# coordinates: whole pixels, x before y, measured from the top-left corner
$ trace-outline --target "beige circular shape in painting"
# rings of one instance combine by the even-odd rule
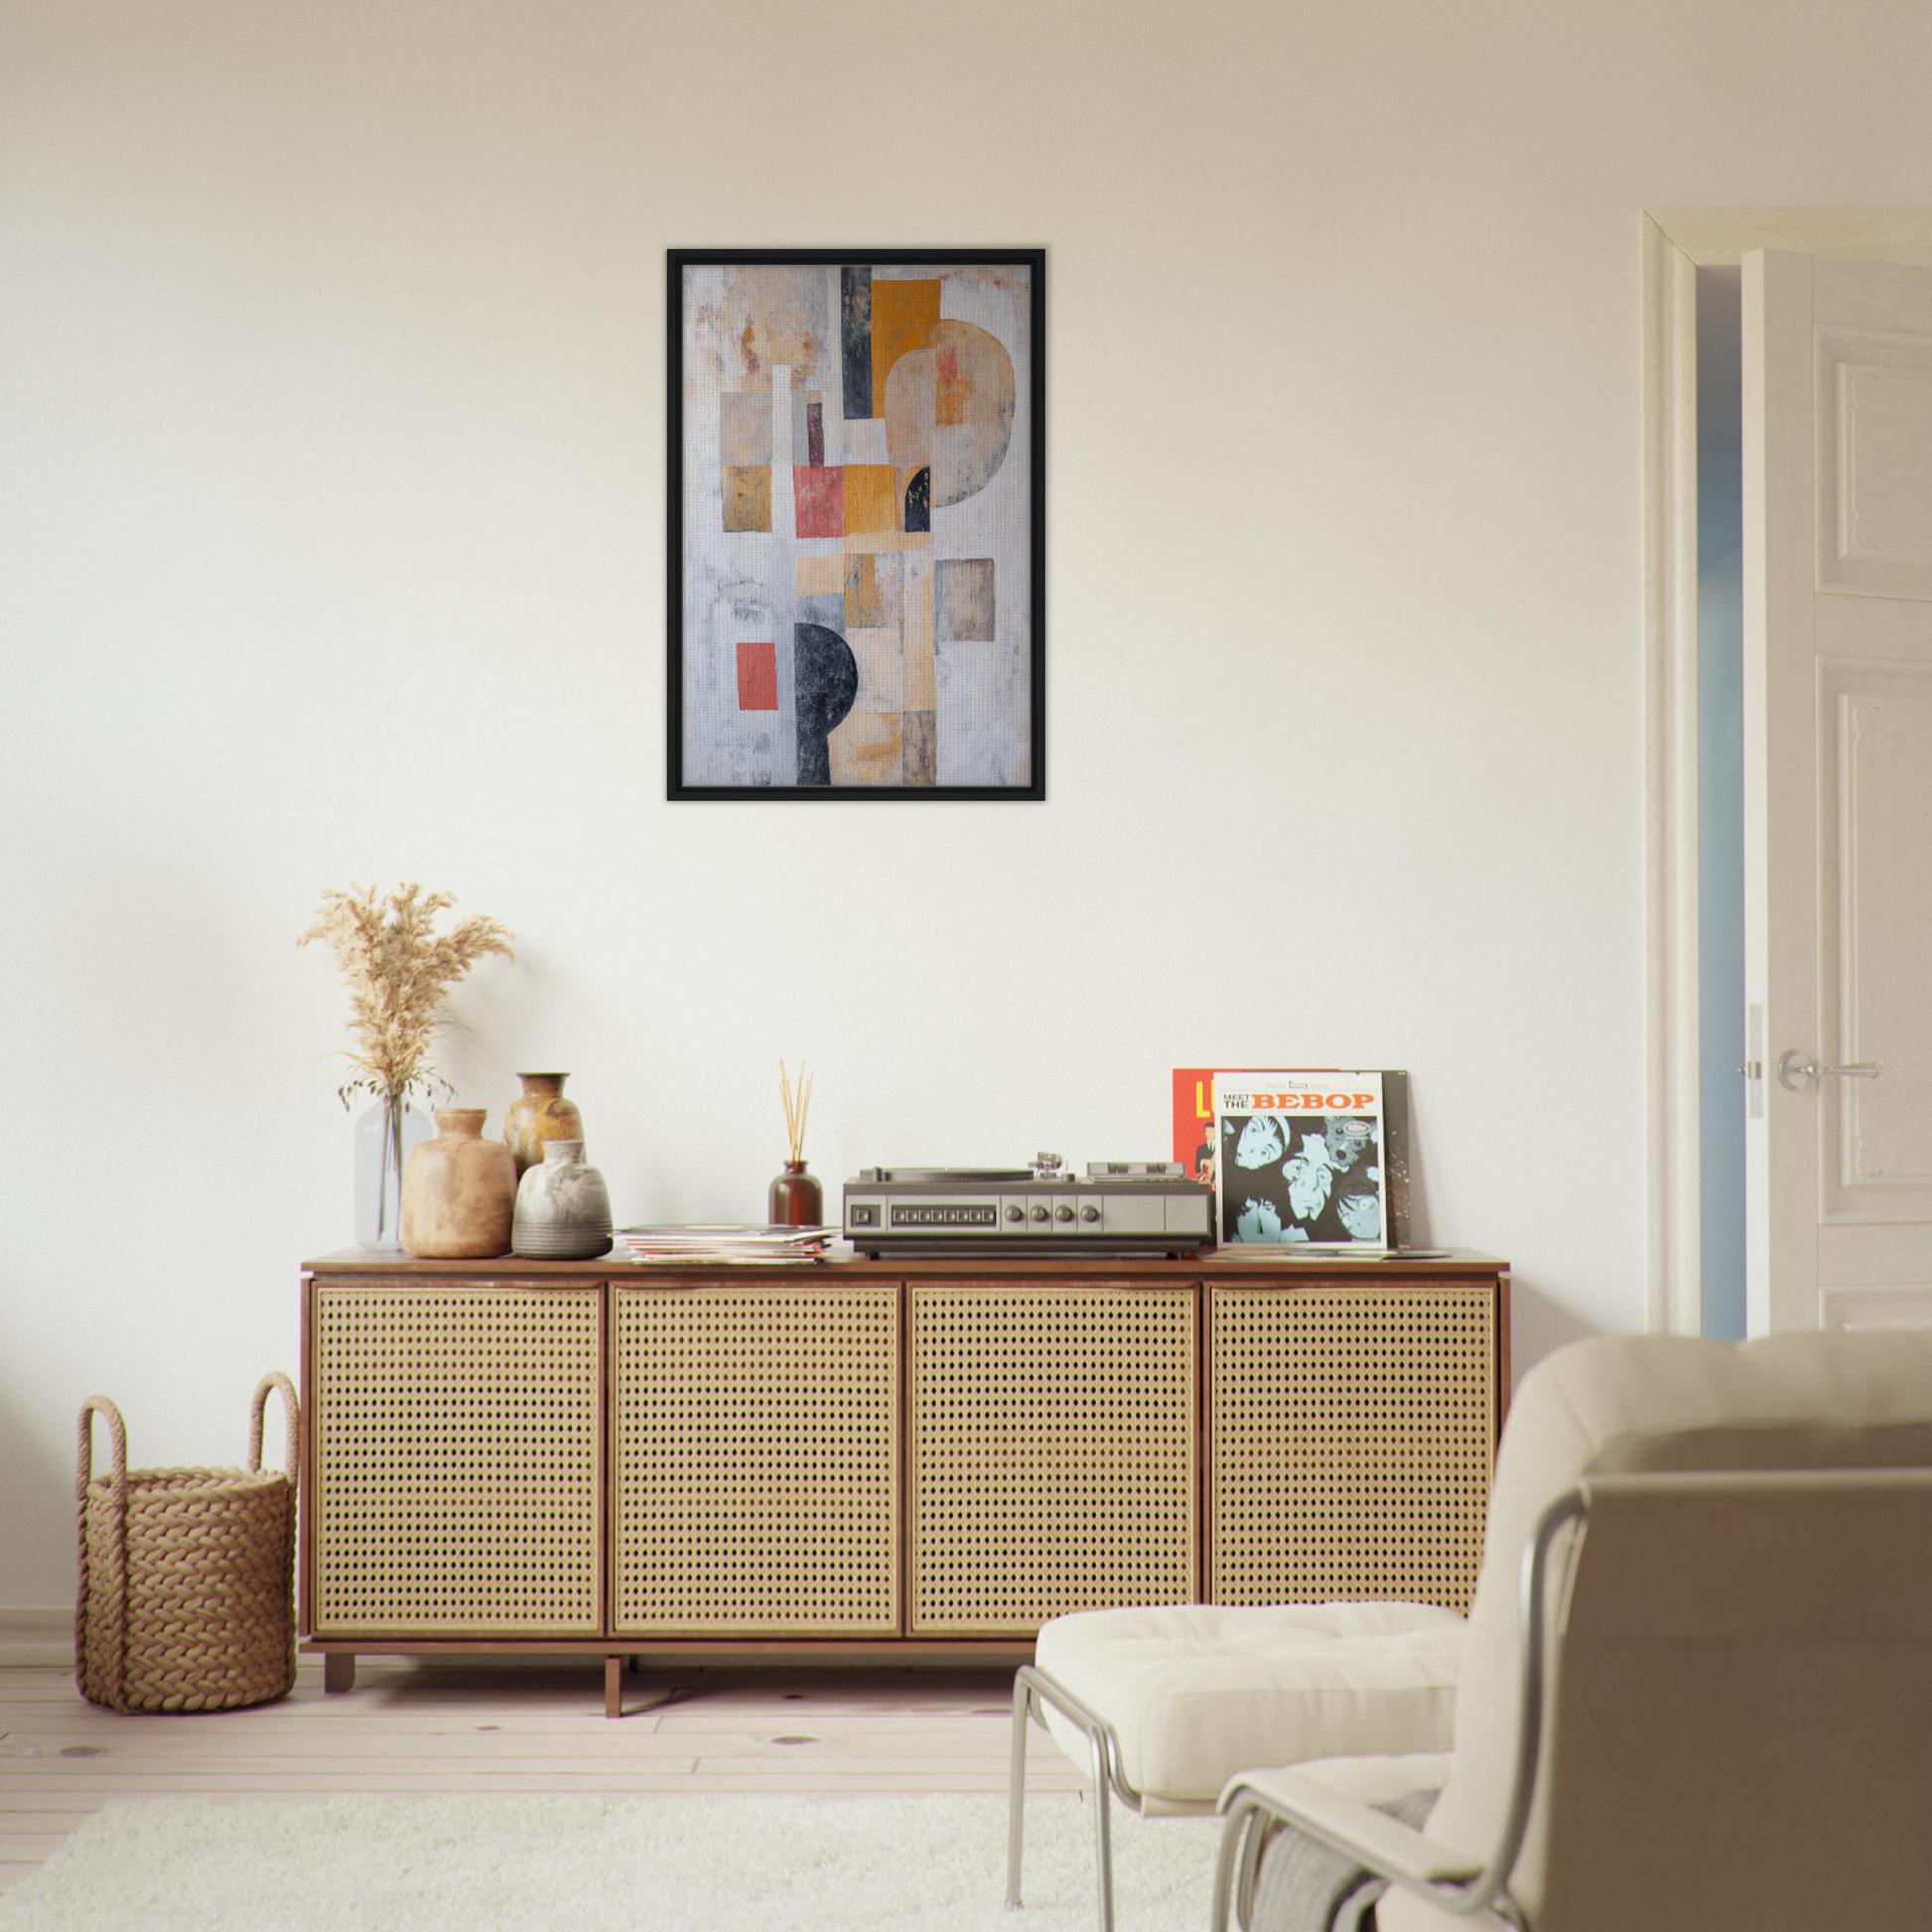
[[[1017,394],[1014,366],[1006,346],[991,333],[963,321],[943,318],[932,325],[925,344],[898,356],[886,378],[884,406],[889,454],[900,502],[919,470],[930,470],[930,503],[933,508],[958,504],[984,488],[1001,467],[1010,444]]]

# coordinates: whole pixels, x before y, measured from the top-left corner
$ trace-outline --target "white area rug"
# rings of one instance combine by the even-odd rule
[[[974,1796],[810,1799],[796,1796],[439,1798],[345,1797],[324,1802],[134,1801],[108,1807],[87,1823],[33,1876],[0,1897],[3,1932],[264,1932],[264,1928],[375,1932],[1093,1932],[1096,1910],[1092,1814],[1078,1799],[1052,1793],[1029,1800],[1024,1913],[1004,1912],[1005,1800]],[[1196,1932],[1207,1924],[1217,1820],[1144,1820],[1114,1808],[1117,1932]]]

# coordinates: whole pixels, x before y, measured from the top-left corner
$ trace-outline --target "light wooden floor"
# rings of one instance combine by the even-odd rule
[[[291,1697],[250,1711],[168,1717],[123,1717],[80,1700],[69,1669],[0,1668],[0,1889],[20,1881],[101,1806],[136,1795],[205,1795],[220,1799],[317,1798],[345,1793],[954,1792],[1004,1792],[1009,1742],[1011,1671],[687,1669],[626,1677],[623,1719],[604,1718],[601,1659],[557,1665],[426,1663],[361,1659],[352,1693],[324,1694],[320,1659],[303,1658]],[[1030,1790],[1079,1790],[1083,1780],[1036,1728],[1029,1752]]]

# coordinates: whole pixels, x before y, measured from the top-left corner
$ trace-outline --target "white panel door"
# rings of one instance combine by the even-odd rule
[[[1932,1321],[1932,270],[1763,251],[1744,256],[1744,550],[1747,1004],[1754,1060],[1747,1142],[1750,1330]]]

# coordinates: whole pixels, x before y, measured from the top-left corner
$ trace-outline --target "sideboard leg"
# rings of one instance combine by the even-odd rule
[[[605,1699],[607,1719],[616,1719],[621,1716],[621,1689],[623,1658],[620,1655],[608,1655],[605,1661]]]
[[[353,1689],[357,1657],[353,1652],[330,1651],[324,1655],[324,1687],[326,1693],[336,1694],[346,1693]]]

